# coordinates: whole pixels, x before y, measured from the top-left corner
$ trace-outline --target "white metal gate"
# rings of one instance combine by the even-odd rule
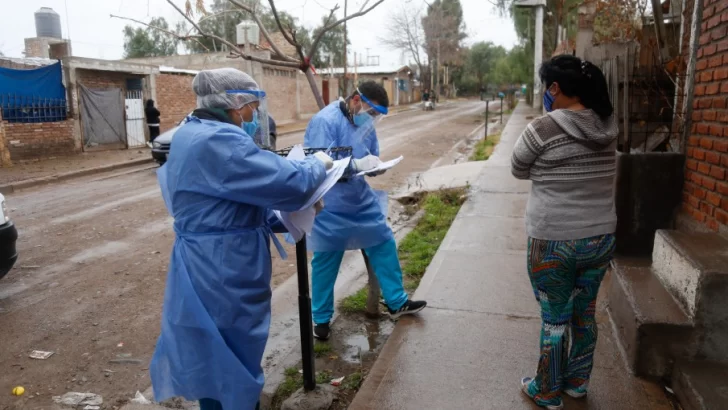
[[[146,141],[144,126],[144,112],[143,95],[141,90],[134,90],[130,91],[127,91],[125,102],[126,112],[126,120],[127,142],[129,148],[141,147],[145,145]]]

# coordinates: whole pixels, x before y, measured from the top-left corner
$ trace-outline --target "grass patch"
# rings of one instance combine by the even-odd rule
[[[356,293],[345,298],[340,302],[340,308],[343,312],[347,314],[362,313],[366,313],[366,307],[368,291],[368,285],[363,288],[356,292]]]
[[[286,368],[284,373],[285,377],[284,381],[280,384],[272,400],[272,408],[279,409],[284,401],[297,391],[303,387],[303,376],[296,367]],[[327,370],[324,370],[316,373],[316,384],[322,384],[329,383],[331,379],[331,372]]]
[[[358,390],[361,385],[363,381],[363,375],[361,371],[358,371],[346,377],[342,385],[343,388],[350,390]]]
[[[477,142],[471,155],[470,160],[473,161],[484,161],[488,159],[492,154],[500,138],[500,134],[496,134],[489,136],[484,139]]]
[[[285,399],[289,397],[298,390],[303,387],[303,377],[295,367],[285,369],[285,379],[279,386],[272,400],[273,402],[278,404],[278,406],[273,408],[280,408],[280,406]]]
[[[316,373],[316,383],[319,384],[325,384],[330,382],[332,378],[332,374],[330,371],[326,370],[322,370],[322,371]]]
[[[416,202],[407,206],[424,210],[424,214],[414,229],[400,243],[398,253],[404,277],[404,284],[405,290],[411,292],[417,289],[419,282],[432,260],[466,198],[466,189],[452,189],[439,191],[416,197]],[[368,285],[353,294],[343,299],[340,303],[339,307],[344,314],[361,314],[366,313],[368,290]]]
[[[330,344],[329,343],[317,341],[314,345],[314,352],[317,358],[318,357],[322,357],[327,355],[332,352],[332,348]]]
[[[403,271],[406,278],[405,285],[406,289],[411,290],[416,289],[421,279],[443,240],[465,199],[465,190],[461,189],[445,190],[428,194],[423,201],[424,214],[413,231],[409,233],[401,243],[399,249],[399,256]]]

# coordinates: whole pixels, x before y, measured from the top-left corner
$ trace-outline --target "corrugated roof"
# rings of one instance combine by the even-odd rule
[[[2,56],[4,57],[0,57],[0,60],[3,60],[22,65],[40,67],[50,65],[58,62],[58,60],[50,59],[46,58],[30,57],[23,57],[19,58],[13,57],[8,57]]]
[[[162,73],[178,73],[197,75],[199,72],[198,70],[178,69],[174,67],[164,66],[159,66],[159,71]]]
[[[405,69],[409,70],[409,66],[361,66],[359,67],[350,67],[347,69],[347,73],[353,75],[355,72],[359,74],[394,74]],[[324,67],[320,68],[317,68],[317,72],[322,75],[326,74],[343,75],[344,71],[344,67],[335,67],[333,68]]]

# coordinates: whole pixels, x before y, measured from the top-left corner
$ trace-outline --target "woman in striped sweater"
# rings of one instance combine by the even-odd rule
[[[540,304],[542,315],[541,349],[536,376],[521,379],[522,390],[540,406],[553,410],[563,408],[561,393],[578,398],[586,395],[592,368],[597,336],[595,309],[597,294],[615,248],[616,216],[613,197],[613,188],[616,169],[616,140],[618,129],[603,73],[595,66],[576,57],[565,55],[555,57],[543,64],[538,74],[545,86],[544,107],[548,114],[533,121],[517,141],[512,157],[512,172],[515,178],[532,180],[526,216],[528,238],[528,271],[535,295]]]

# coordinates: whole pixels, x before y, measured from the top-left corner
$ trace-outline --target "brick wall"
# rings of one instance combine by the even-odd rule
[[[697,221],[714,231],[722,230],[728,227],[728,182],[727,177],[728,168],[728,0],[705,0],[695,75],[695,86],[691,133],[687,145],[687,168],[684,195],[683,209]]]
[[[73,118],[65,121],[40,123],[15,123],[3,122],[4,138],[10,155],[10,159],[14,162],[31,160],[48,159],[77,153],[73,133]]]
[[[126,89],[126,79],[135,77],[129,74],[114,72],[78,69],[76,70],[77,76],[77,82],[89,88],[121,88],[125,93]]]
[[[156,105],[161,114],[160,121],[160,131],[163,132],[175,126],[188,114],[196,107],[196,97],[192,89],[192,81],[195,75],[185,74],[179,74],[163,73],[156,76],[156,92],[157,98]]]
[[[277,123],[281,124],[309,118],[319,110],[305,76],[301,72],[276,69],[265,69],[263,84],[266,92],[269,111]],[[173,127],[196,107],[196,97],[192,89],[192,81],[195,75],[180,73],[162,73],[156,76],[156,91],[157,99],[156,104],[161,113],[160,124],[160,131],[163,132]],[[330,81],[330,97],[332,101],[338,97],[338,81]],[[316,77],[316,81],[320,91],[322,86],[322,77]],[[298,110],[297,87],[300,94],[300,113]],[[295,83],[298,75],[298,85]]]

